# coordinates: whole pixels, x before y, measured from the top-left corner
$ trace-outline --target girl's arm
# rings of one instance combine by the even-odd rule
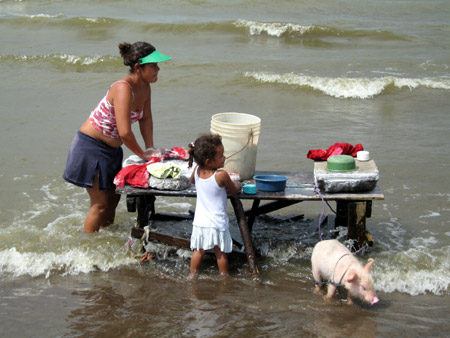
[[[192,173],[190,178],[190,182],[193,184],[195,184],[195,173],[197,169],[198,165],[196,165]]]
[[[111,88],[112,94],[112,102],[114,106],[116,117],[117,126],[119,135],[122,141],[130,150],[141,158],[147,160],[143,150],[139,145],[132,130],[131,125],[131,111],[132,95],[131,90],[127,84],[123,83],[119,83]]]
[[[232,195],[236,194],[240,191],[241,187],[241,183],[238,181],[232,181],[230,177],[226,171],[224,170],[219,170],[216,175],[216,180],[220,187],[225,187],[228,193]]]

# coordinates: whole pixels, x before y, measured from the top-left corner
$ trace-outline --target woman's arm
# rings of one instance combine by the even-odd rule
[[[122,83],[118,83],[113,87],[111,89],[112,99],[111,101],[114,106],[115,112],[118,131],[120,137],[124,145],[130,149],[134,153],[142,159],[147,160],[143,150],[139,145],[132,130],[131,125],[131,114],[132,94],[131,89],[128,84]]]
[[[144,104],[143,116],[139,122],[140,131],[143,138],[146,149],[154,147],[153,130],[153,122],[151,108],[151,88],[149,85],[149,92],[148,97]]]

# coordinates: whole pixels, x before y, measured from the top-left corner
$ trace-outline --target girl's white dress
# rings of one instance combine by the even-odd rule
[[[217,245],[221,252],[228,253],[232,251],[232,239],[229,230],[229,219],[227,213],[227,193],[225,187],[220,187],[215,178],[217,171],[207,179],[203,179],[198,176],[198,167],[195,171],[195,183],[197,194],[196,206],[193,224],[193,228],[191,238],[191,249],[201,249],[208,250],[212,249]]]

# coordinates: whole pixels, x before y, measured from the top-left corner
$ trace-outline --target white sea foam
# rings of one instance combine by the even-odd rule
[[[392,76],[376,78],[354,78],[340,77],[334,78],[330,77],[308,76],[291,73],[279,74],[267,72],[245,72],[244,77],[252,78],[261,83],[282,84],[313,89],[322,92],[327,95],[339,98],[352,98],[367,99],[379,95],[389,86],[393,86],[400,89],[405,88],[412,90],[420,87],[449,90],[450,88],[450,80],[439,78],[416,78],[401,78]]]
[[[239,20],[234,23],[236,27],[243,27],[248,28],[251,35],[259,35],[264,32],[270,36],[274,36],[279,37],[287,32],[294,32],[298,33],[302,35],[311,30],[315,28],[314,26],[275,22],[270,23],[264,22],[260,22],[244,20]]]
[[[25,180],[33,176],[30,175],[24,175],[20,177],[15,177],[14,176],[13,181],[18,181]]]
[[[16,277],[24,275],[34,276],[45,276],[48,278],[52,272],[62,273],[62,275],[77,275],[81,273],[88,273],[97,270],[106,271],[121,266],[136,263],[136,261],[122,249],[117,248],[121,253],[110,257],[103,255],[101,250],[97,246],[96,250],[87,250],[80,247],[71,248],[61,253],[49,251],[41,253],[35,252],[23,252],[18,250],[14,247],[0,251],[0,272],[5,273],[11,273]]]
[[[32,19],[39,18],[60,18],[65,16],[63,14],[59,14],[53,15],[45,14],[41,13],[41,14],[30,15],[26,15],[24,16]]]
[[[427,215],[418,216],[420,217],[418,218],[422,218],[437,217],[442,215],[438,212],[430,211],[432,210],[426,210],[430,213]]]
[[[163,198],[159,198],[156,203],[157,203],[157,206],[165,208],[168,207],[175,209],[176,209],[180,212],[187,212],[194,206],[190,203],[184,202],[177,202],[169,201]]]
[[[418,237],[411,239],[411,247],[420,248],[425,248],[432,244],[436,244],[437,242],[437,241],[436,237],[432,236],[427,238],[422,237]]]
[[[450,247],[434,250],[424,247],[419,247],[396,253],[385,253],[386,257],[377,259],[374,265],[373,275],[376,289],[388,293],[397,291],[409,294],[414,296],[419,294],[432,293],[437,295],[448,294],[450,283]]]
[[[89,65],[94,64],[98,62],[104,61],[104,58],[100,56],[92,57],[82,57],[73,55],[61,54],[60,58],[70,64],[74,64]]]

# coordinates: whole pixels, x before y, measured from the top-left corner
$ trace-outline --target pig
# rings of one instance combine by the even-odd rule
[[[350,251],[350,250],[337,240],[332,239],[318,242],[314,247],[311,258],[312,271],[315,282],[315,293],[319,293],[323,284],[328,284],[328,289],[325,299],[330,300],[333,296],[337,287],[343,285],[348,292],[347,297],[347,304],[353,304],[352,297],[357,297],[372,305],[379,301],[374,290],[374,286],[372,278],[369,272],[373,262],[373,258],[369,258],[367,264],[364,268],[358,260]]]

